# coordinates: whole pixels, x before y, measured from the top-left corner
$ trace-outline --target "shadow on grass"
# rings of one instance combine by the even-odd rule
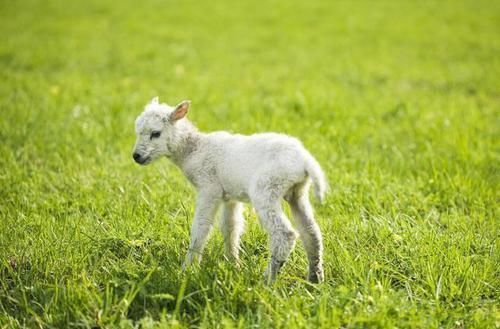
[[[114,237],[108,237],[95,241],[89,260],[89,267],[94,269],[94,279],[98,285],[100,298],[103,301],[99,307],[98,324],[115,323],[124,317],[136,322],[146,316],[159,321],[162,316],[184,321],[193,325],[197,324],[205,317],[210,317],[210,304],[223,305],[230,317],[257,312],[259,303],[253,289],[262,285],[261,261],[267,259],[260,254],[263,250],[259,248],[249,252],[244,251],[248,246],[243,245],[242,262],[243,266],[239,267],[225,260],[218,248],[208,249],[201,265],[192,267],[185,272],[180,271],[185,248],[181,244],[173,246],[163,241],[152,238],[137,237],[131,240]]]

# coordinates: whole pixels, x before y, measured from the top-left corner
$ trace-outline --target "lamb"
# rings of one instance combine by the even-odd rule
[[[307,254],[309,267],[308,280],[314,283],[322,282],[324,278],[322,259],[323,248],[322,237],[319,227],[315,220],[308,195],[309,188],[312,180],[315,195],[319,200],[323,201],[328,185],[324,174],[319,164],[297,139],[283,134],[271,133],[262,133],[248,136],[223,132],[200,133],[186,117],[191,101],[184,101],[173,107],[158,102],[157,96],[146,107],[135,123],[137,138],[133,153],[133,160],[142,165],[146,165],[161,157],[165,156],[175,163],[197,190],[196,208],[192,225],[190,245],[183,266],[184,270],[194,262],[200,263],[203,250],[214,224],[218,208],[222,205],[220,228],[224,239],[226,257],[238,261],[239,257],[239,245],[244,226],[242,202],[251,202],[263,227],[269,234],[271,257],[264,274],[267,283],[272,283],[292,251],[299,233]],[[281,203],[282,198],[289,203],[298,234],[284,214]]]

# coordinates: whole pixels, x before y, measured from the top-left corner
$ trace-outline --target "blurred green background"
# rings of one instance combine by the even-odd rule
[[[0,327],[97,327],[314,328],[498,328],[499,273],[498,218],[500,59],[500,1],[435,1],[145,1],[0,1],[0,294]],[[247,231],[243,239],[242,267],[238,270],[222,259],[222,239],[215,231],[200,268],[181,274],[180,265],[187,247],[195,194],[178,169],[165,160],[146,168],[135,165],[131,157],[135,118],[154,95],[170,105],[191,98],[190,118],[204,131],[223,130],[245,133],[276,131],[298,136],[326,170],[332,190],[324,205],[314,205],[324,235],[326,283],[312,287],[305,281],[306,259],[299,244],[274,287],[263,286],[262,275],[268,255],[267,238],[250,208],[246,211]]]

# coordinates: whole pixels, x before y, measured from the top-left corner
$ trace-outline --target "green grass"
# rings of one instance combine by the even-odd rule
[[[500,2],[487,0],[453,1],[216,1],[0,1],[0,327],[96,327],[315,328],[499,328],[500,254],[499,250]],[[221,259],[223,248],[220,233],[214,232],[201,267],[181,274],[180,266],[186,251],[195,193],[178,169],[165,160],[145,168],[135,165],[130,155],[135,141],[133,121],[147,101],[156,95],[168,103],[192,99],[190,117],[202,130],[230,130],[244,133],[278,131],[300,137],[326,170],[332,189],[324,205],[314,204],[324,236],[326,283],[312,286],[305,282],[306,262],[302,245],[296,248],[275,286],[266,287],[261,279],[268,255],[267,239],[251,209],[246,211],[248,228],[243,241],[242,267],[237,269]]]

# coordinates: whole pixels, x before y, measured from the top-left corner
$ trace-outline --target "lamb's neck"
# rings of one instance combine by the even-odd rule
[[[179,128],[179,133],[175,142],[176,147],[170,151],[172,152],[171,158],[174,163],[181,167],[186,160],[195,152],[198,150],[203,134],[199,132],[195,126],[190,123],[187,119],[183,119],[186,120]]]

